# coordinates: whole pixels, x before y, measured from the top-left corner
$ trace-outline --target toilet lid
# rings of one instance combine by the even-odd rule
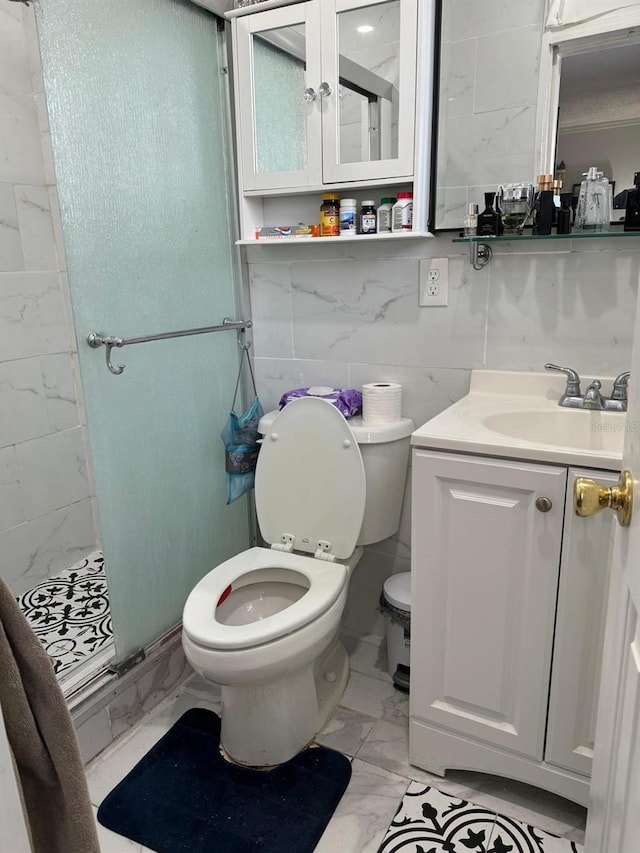
[[[354,551],[362,524],[365,505],[365,473],[359,447],[343,415],[329,402],[320,398],[306,397],[289,402],[278,415],[265,435],[258,458],[255,481],[256,509],[262,535],[270,544],[288,541],[285,537],[293,537],[294,550],[316,553],[320,542],[330,542],[329,553],[340,559],[348,558]]]

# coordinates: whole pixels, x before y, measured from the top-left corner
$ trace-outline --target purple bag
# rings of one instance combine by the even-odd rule
[[[336,389],[326,386],[315,386],[308,388],[295,389],[284,393],[279,402],[279,409],[282,410],[286,404],[296,399],[308,396],[318,397],[326,400],[331,403],[348,419],[360,413],[362,409],[362,394],[360,390],[354,389]]]

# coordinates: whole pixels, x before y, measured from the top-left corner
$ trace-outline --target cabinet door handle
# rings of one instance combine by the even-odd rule
[[[313,102],[317,96],[315,91],[312,87],[308,87],[304,90],[303,97],[305,102]]]
[[[550,511],[553,505],[551,499],[547,497],[540,497],[536,499],[535,504],[536,508],[541,512],[545,513]]]
[[[330,85],[324,80],[319,87],[318,92],[321,98],[327,97],[332,94],[332,90]]]

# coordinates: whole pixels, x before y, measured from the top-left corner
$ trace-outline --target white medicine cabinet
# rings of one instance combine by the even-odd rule
[[[403,190],[414,191],[414,232],[426,233],[432,91],[434,10],[432,0],[308,0],[260,10],[260,5],[226,14],[231,17],[242,242],[252,242],[257,227],[318,222],[321,194],[334,188],[344,197],[362,199],[394,195]]]

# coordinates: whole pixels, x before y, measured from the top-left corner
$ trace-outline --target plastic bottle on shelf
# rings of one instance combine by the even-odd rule
[[[356,218],[357,204],[356,199],[349,198],[345,198],[340,200],[340,232],[342,235],[347,234],[357,234],[357,225]]]
[[[340,196],[335,193],[326,193],[322,195],[322,203],[320,209],[320,237],[340,236]]]
[[[393,205],[392,218],[392,231],[396,232],[401,231],[412,230],[413,206],[413,191],[398,192],[397,202]]]
[[[360,234],[375,234],[377,226],[376,209],[374,200],[364,200],[361,205],[360,218]]]
[[[383,197],[377,211],[377,233],[390,233],[392,230],[392,216],[393,206],[396,202],[396,197]]]

